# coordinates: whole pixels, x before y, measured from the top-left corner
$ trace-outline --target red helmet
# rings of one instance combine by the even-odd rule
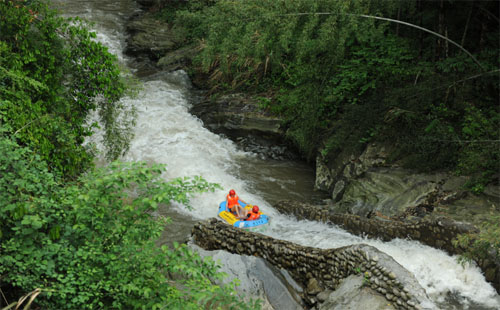
[[[252,212],[257,213],[259,212],[259,208],[257,205],[253,206],[252,211]]]
[[[230,197],[231,196],[234,196],[235,194],[235,192],[232,188],[229,192]]]

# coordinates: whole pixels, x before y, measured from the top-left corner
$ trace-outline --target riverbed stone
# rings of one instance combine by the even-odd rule
[[[320,285],[317,279],[315,278],[310,278],[307,284],[306,292],[310,295],[316,295],[322,291],[323,290]]]
[[[335,291],[329,295],[327,299],[322,303],[318,305],[318,310],[357,310],[361,309],[380,310],[390,310],[397,309],[382,295],[368,287],[363,285],[363,277],[361,276],[351,275],[345,279]]]
[[[331,294],[333,293],[333,290],[328,289],[319,293],[316,297],[319,303],[322,303],[326,301],[330,295]]]

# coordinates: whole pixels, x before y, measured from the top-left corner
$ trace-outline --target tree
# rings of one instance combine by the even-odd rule
[[[91,111],[98,109],[106,131],[105,142],[109,159],[116,158],[127,150],[133,124],[133,113],[128,113],[126,108],[119,101],[125,90],[125,85],[117,66],[115,57],[108,52],[106,47],[94,40],[95,34],[88,31],[84,22],[78,19],[66,20],[58,16],[54,10],[49,9],[45,1],[0,1],[0,12],[0,79],[0,122],[8,125],[8,131],[23,145],[30,147],[49,163],[49,169],[61,171],[66,178],[73,178],[93,164],[91,150],[82,146],[85,137],[90,136],[96,124],[86,124],[86,118]],[[122,122],[118,122],[120,114],[126,114],[131,117]]]

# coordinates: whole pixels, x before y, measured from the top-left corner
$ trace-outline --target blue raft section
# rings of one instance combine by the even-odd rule
[[[219,208],[218,215],[225,221],[229,224],[236,227],[241,228],[250,228],[262,226],[268,224],[269,220],[268,216],[260,212],[260,218],[256,220],[249,221],[237,219],[234,214],[231,213],[226,206],[226,201],[220,202]],[[253,206],[251,205],[247,205],[239,200],[238,202],[241,207],[248,209],[246,210],[251,210]]]

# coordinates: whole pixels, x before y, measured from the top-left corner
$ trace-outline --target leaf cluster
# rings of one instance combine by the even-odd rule
[[[350,14],[362,14],[372,12],[379,14],[394,11],[394,6],[389,2],[358,1],[354,2],[325,0],[321,1],[263,1],[256,0],[239,2],[229,1],[219,1],[203,10],[181,11],[176,14],[180,24],[189,25],[190,20],[202,20],[204,33],[192,32],[199,35],[201,51],[196,63],[199,71],[209,74],[211,91],[226,91],[245,90],[258,93],[263,92],[274,94],[267,107],[284,118],[288,136],[309,157],[313,156],[323,131],[330,126],[341,102],[331,104],[337,95],[345,91],[346,83],[342,83],[336,90],[332,89],[335,77],[344,72],[342,65],[352,46],[361,42],[375,41],[383,30],[372,21],[354,18]],[[366,83],[364,91],[373,86]],[[370,78],[363,72],[365,79]]]
[[[500,215],[492,210],[491,217],[482,223],[480,227],[480,232],[475,234],[465,234],[459,235],[456,239],[452,241],[453,245],[457,248],[464,249],[464,251],[458,258],[462,264],[473,262],[481,262],[487,260],[496,260],[500,259]]]
[[[187,205],[192,193],[212,190],[217,186],[197,177],[164,181],[165,166],[140,163],[114,163],[99,169],[92,169],[93,153],[81,144],[97,125],[85,121],[90,113],[97,110],[105,130],[105,142],[108,158],[116,158],[127,150],[133,126],[134,111],[123,105],[120,99],[126,88],[114,56],[95,40],[95,33],[90,32],[86,23],[78,19],[68,20],[61,18],[42,1],[0,1],[0,265],[0,291],[10,302],[21,296],[31,299],[22,307],[28,308],[35,298],[35,307],[43,309],[218,309],[227,308],[258,309],[258,302],[243,303],[234,291],[235,282],[223,287],[211,282],[222,277],[215,262],[202,259],[183,245],[175,245],[173,249],[156,246],[156,241],[169,219],[158,216],[157,209],[175,202]]]

